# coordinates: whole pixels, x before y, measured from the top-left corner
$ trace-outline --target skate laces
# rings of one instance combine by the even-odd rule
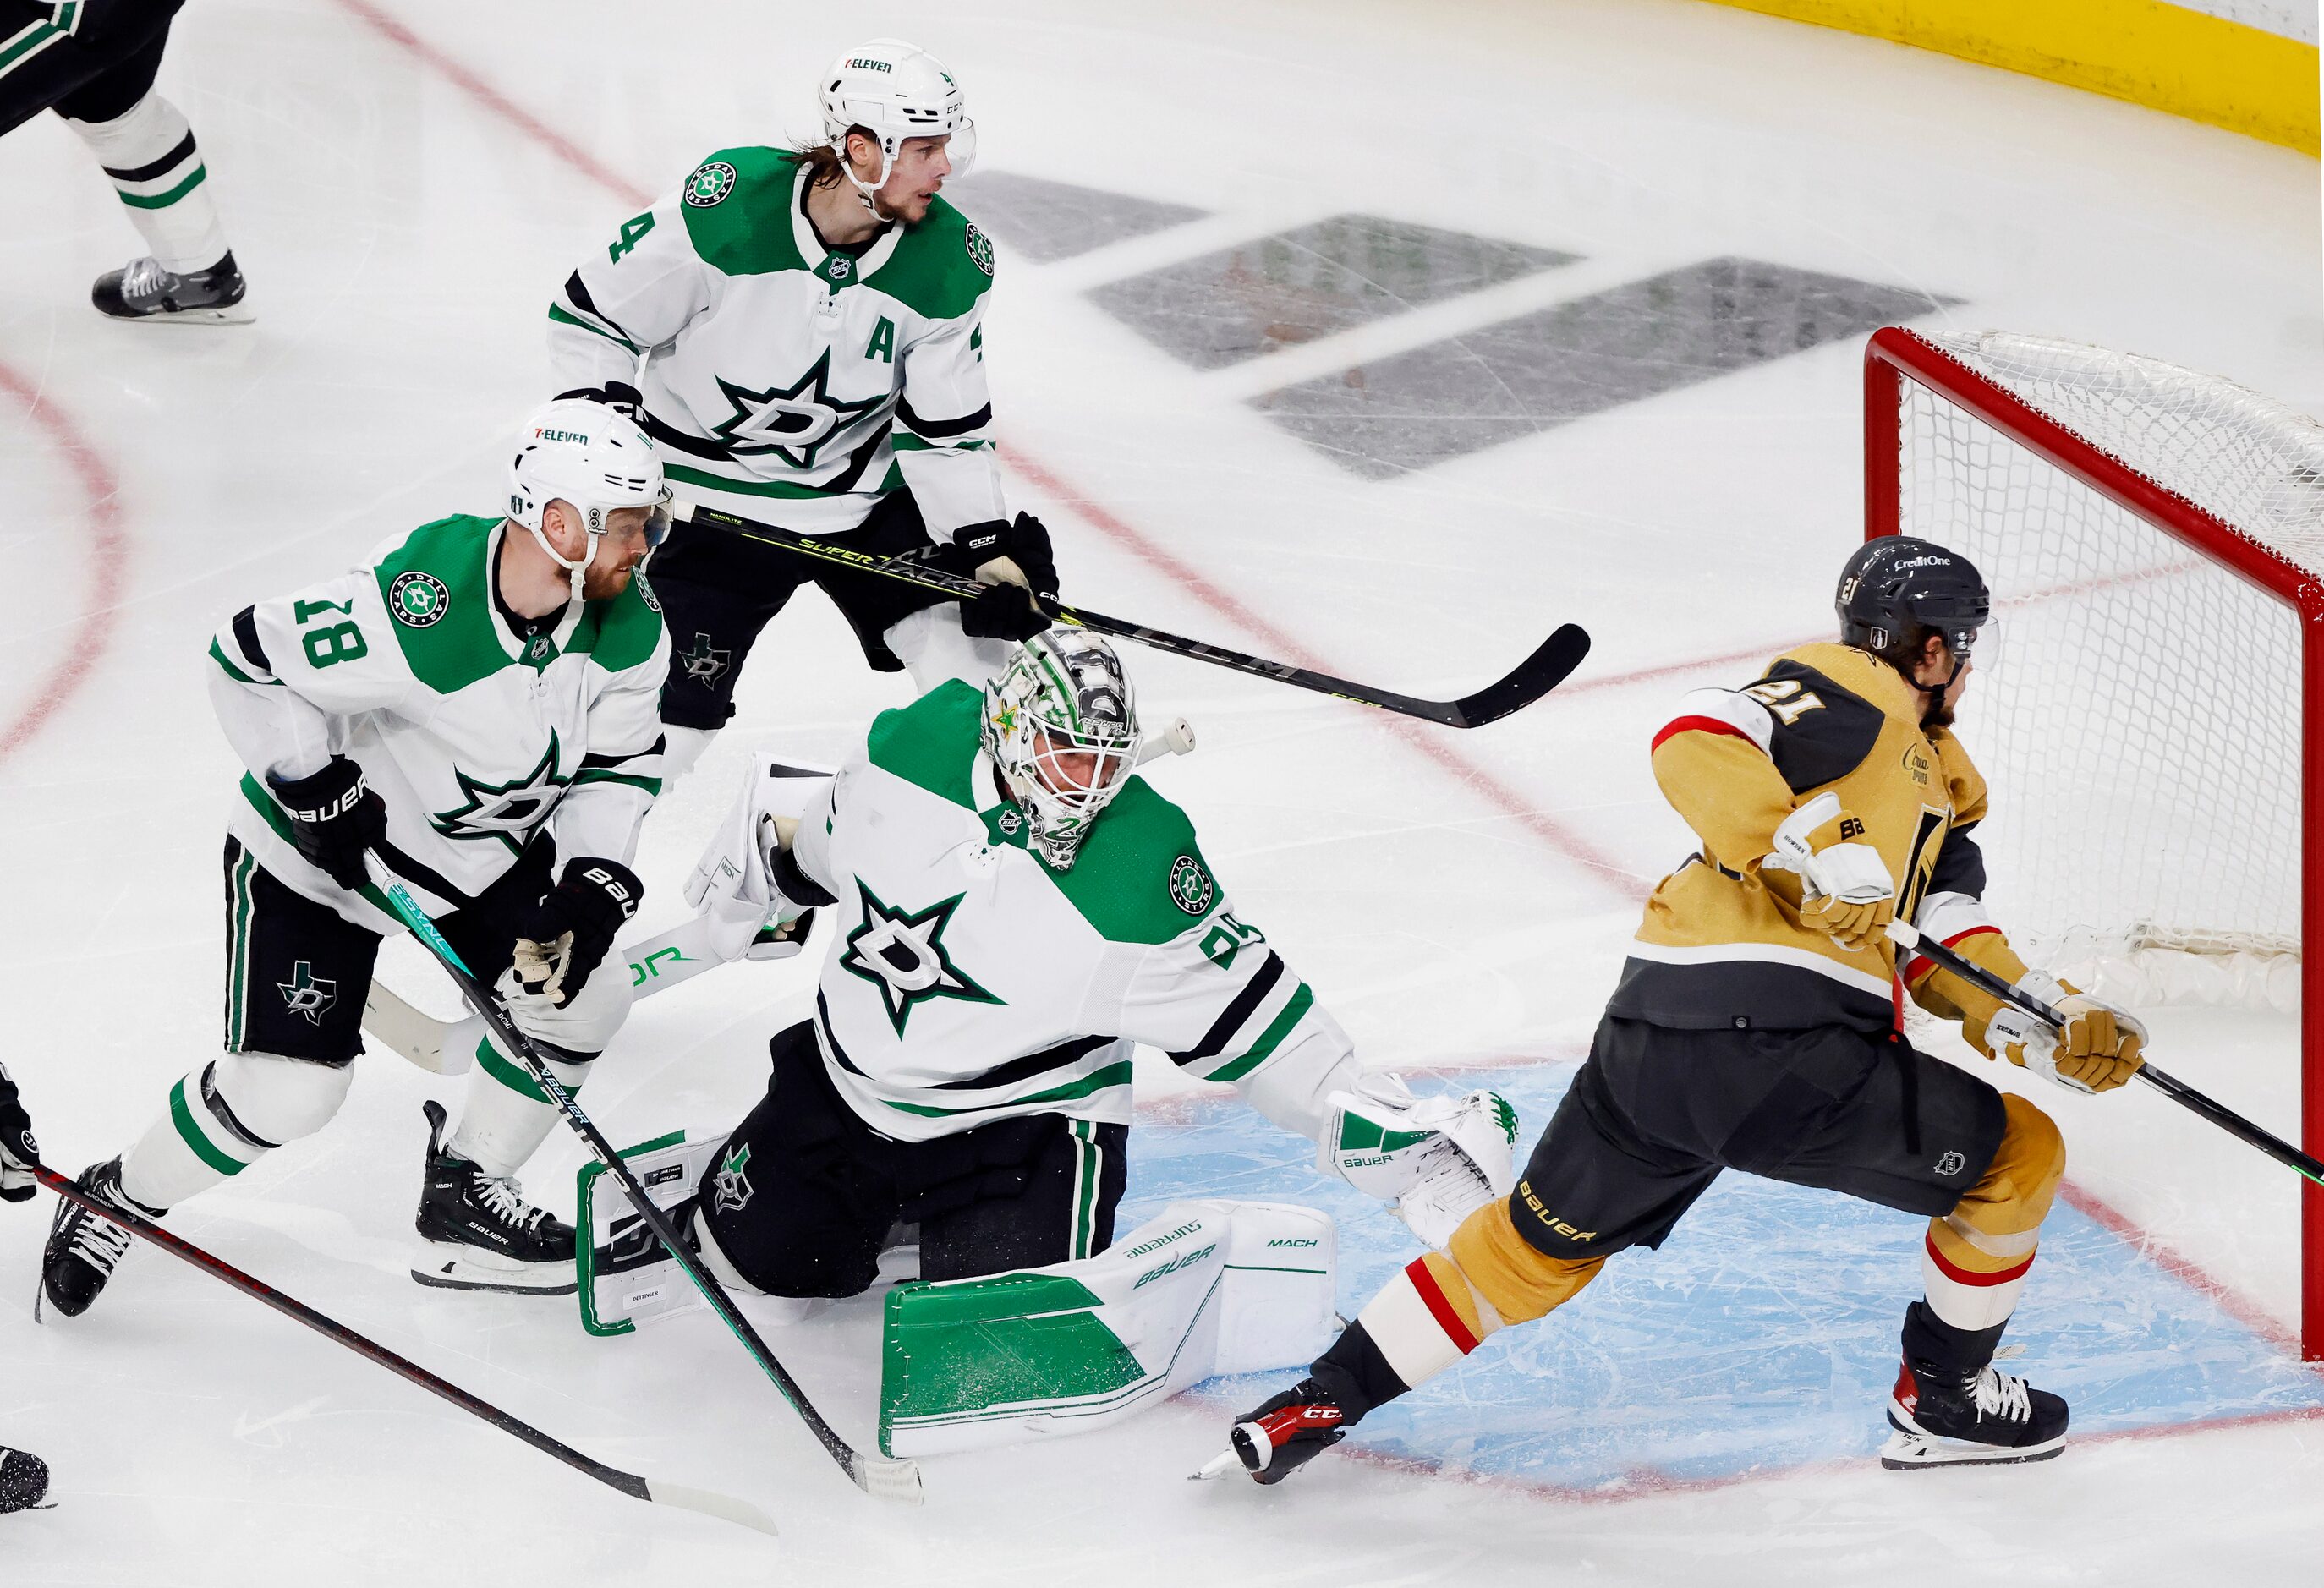
[[[1988,1364],[1978,1374],[1972,1386],[1976,1406],[1980,1417],[1996,1417],[2014,1422],[2024,1422],[2030,1419],[2031,1413],[2028,1381],[2022,1378],[2003,1374]]]
[[[176,281],[173,273],[168,271],[154,257],[143,257],[132,262],[124,268],[121,289],[124,299],[159,297]]]
[[[128,1231],[95,1215],[85,1215],[78,1223],[70,1240],[69,1252],[103,1273],[109,1275],[125,1254],[133,1238]]]
[[[523,1203],[514,1177],[496,1177],[478,1175],[476,1184],[476,1196],[484,1207],[506,1224],[530,1233],[547,1216],[547,1209]]]

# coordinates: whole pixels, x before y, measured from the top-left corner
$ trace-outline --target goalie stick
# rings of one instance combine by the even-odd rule
[[[88,1194],[62,1175],[36,1161],[29,1167],[39,1182],[69,1202],[127,1231],[484,1421],[604,1484],[635,1499],[691,1510],[775,1536],[779,1529],[761,1510],[740,1499],[715,1491],[662,1482],[608,1465],[567,1445],[407,1359],[133,1213]]]
[[[2281,1139],[2149,1062],[2141,1065],[2135,1075],[2179,1103],[2313,1182],[2324,1186],[2324,1163]],[[1996,974],[1904,922],[1892,919],[1886,933],[1897,945],[1931,960],[1941,968],[2010,1003],[2058,1029],[2065,1029],[2067,1017],[2043,1001],[2016,988]]]
[[[834,1430],[743,1316],[719,1281],[710,1275],[635,1175],[550,1069],[532,1042],[517,1029],[496,993],[473,974],[408,892],[374,854],[370,862],[375,883],[365,891],[400,918],[452,978],[466,1001],[621,1186],[633,1208],[835,1463],[862,1491],[876,1498],[916,1504],[921,1500],[921,1479],[916,1463],[860,1453]]]
[[[415,1007],[375,976],[367,994],[362,1021],[364,1030],[417,1067],[432,1074],[459,1074],[466,1068],[467,1053],[449,1050],[457,1022],[442,1020]],[[725,962],[699,952],[685,952],[698,947],[696,918],[622,951],[632,975],[633,996],[640,999],[689,979]],[[1197,744],[1192,725],[1182,716],[1142,741],[1134,764],[1142,765],[1164,754],[1190,754]]]
[[[1458,728],[1477,728],[1526,707],[1563,681],[1589,654],[1591,636],[1576,624],[1563,624],[1511,672],[1491,685],[1452,701],[1419,698],[1200,642],[1045,597],[1035,597],[1038,609],[1055,621],[1348,700]],[[683,501],[672,504],[672,518],[722,531],[823,562],[900,581],[957,601],[973,601],[991,586],[919,560],[882,557]]]

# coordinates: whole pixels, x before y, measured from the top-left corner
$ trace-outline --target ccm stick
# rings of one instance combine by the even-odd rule
[[[1035,597],[1038,609],[1054,621],[1369,706],[1457,728],[1477,728],[1526,707],[1563,681],[1588,655],[1591,639],[1578,624],[1563,624],[1508,675],[1483,688],[1451,702],[1423,699],[1200,642],[1045,597]],[[908,584],[953,600],[973,601],[991,586],[918,559],[889,558],[816,539],[691,503],[673,503],[672,518],[725,531],[822,562]]]
[[[483,1033],[480,1016],[447,1022],[416,1008],[374,976],[363,1015],[364,1029],[417,1067],[430,1073],[451,1075],[466,1072]],[[641,998],[685,981],[725,962],[703,947],[708,933],[698,916],[622,951],[632,976],[634,996]],[[1190,754],[1197,743],[1192,725],[1183,716],[1143,740],[1135,762],[1140,766],[1165,754]],[[761,958],[788,957],[764,954]]]
[[[786,1399],[832,1459],[862,1491],[876,1498],[915,1504],[921,1500],[921,1478],[914,1462],[860,1453],[834,1430],[738,1310],[722,1285],[709,1274],[620,1154],[611,1145],[549,1066],[532,1042],[516,1027],[495,992],[470,972],[410,895],[374,856],[372,863],[375,886],[371,890],[400,918],[450,975],[469,1004],[620,1185],[635,1211]]]
[[[2324,1164],[2149,1062],[2142,1065],[2135,1076],[2175,1102],[2314,1183],[2324,1186]],[[2067,1017],[2044,1001],[2024,992],[1903,920],[1891,919],[1885,933],[1892,942],[2059,1030],[2065,1029]],[[1810,852],[1804,839],[1796,834],[1778,834],[1777,853],[1768,861],[1803,876]],[[1827,790],[1803,806],[1792,819],[1809,831],[1840,813],[1838,796]]]
[[[89,1195],[67,1177],[37,1162],[29,1167],[40,1183],[69,1202],[127,1231],[484,1421],[625,1495],[647,1501],[691,1510],[775,1536],[777,1526],[756,1506],[720,1492],[667,1483],[615,1468],[583,1454],[143,1218]]]

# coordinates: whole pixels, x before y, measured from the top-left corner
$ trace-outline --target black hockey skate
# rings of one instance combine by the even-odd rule
[[[230,251],[214,265],[182,275],[171,272],[151,257],[137,259],[124,268],[105,273],[92,285],[93,306],[111,319],[132,321],[224,324],[250,322],[255,316],[241,306],[247,286]]]
[[[1200,1478],[1225,1475],[1240,1468],[1261,1484],[1275,1484],[1346,1436],[1345,1415],[1331,1395],[1311,1378],[1268,1400],[1239,1420],[1230,1432],[1231,1451],[1214,1459],[1194,1476]]]
[[[0,1515],[39,1506],[47,1494],[50,1473],[44,1462],[31,1453],[0,1445]]]
[[[134,1239],[126,1230],[84,1210],[76,1203],[60,1199],[43,1254],[42,1289],[48,1305],[65,1316],[78,1316],[94,1302],[119,1264]],[[74,1183],[78,1188],[106,1203],[158,1218],[161,1213],[130,1203],[120,1189],[121,1160],[117,1158],[86,1168]]]
[[[1881,1452],[1882,1466],[1895,1471],[1951,1464],[2024,1463],[2052,1458],[2061,1451],[2069,1417],[2068,1404],[2058,1395],[2032,1388],[2025,1380],[2004,1374],[1988,1365],[1970,1375],[1950,1371],[1932,1362],[1904,1361],[1886,1413],[1894,1433]]]
[[[450,1153],[443,1145],[446,1110],[432,1100],[422,1105],[429,1128],[424,1186],[415,1225],[424,1242],[421,1256],[410,1271],[417,1283],[439,1288],[552,1295],[572,1294],[576,1288],[575,1230],[543,1209],[523,1202],[514,1178],[488,1177],[476,1164]]]

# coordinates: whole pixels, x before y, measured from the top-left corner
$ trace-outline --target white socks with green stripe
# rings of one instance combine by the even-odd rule
[[[489,1177],[512,1177],[540,1146],[557,1121],[558,1112],[527,1074],[501,1053],[488,1037],[478,1043],[475,1066],[469,1071],[466,1100],[458,1124],[446,1147],[450,1153],[475,1164]],[[575,1063],[546,1055],[551,1071],[568,1091],[578,1092],[592,1066],[587,1062]]]
[[[186,1076],[171,1089],[167,1110],[123,1157],[123,1193],[143,1206],[163,1210],[238,1173],[273,1148],[317,1131],[335,1115],[352,1081],[352,1065],[333,1066],[263,1052],[227,1053]]]
[[[114,121],[100,123],[69,122],[105,170],[154,257],[165,268],[181,276],[217,263],[229,250],[207,183],[207,175],[189,124],[178,109],[156,92],[151,92],[132,109]]]

